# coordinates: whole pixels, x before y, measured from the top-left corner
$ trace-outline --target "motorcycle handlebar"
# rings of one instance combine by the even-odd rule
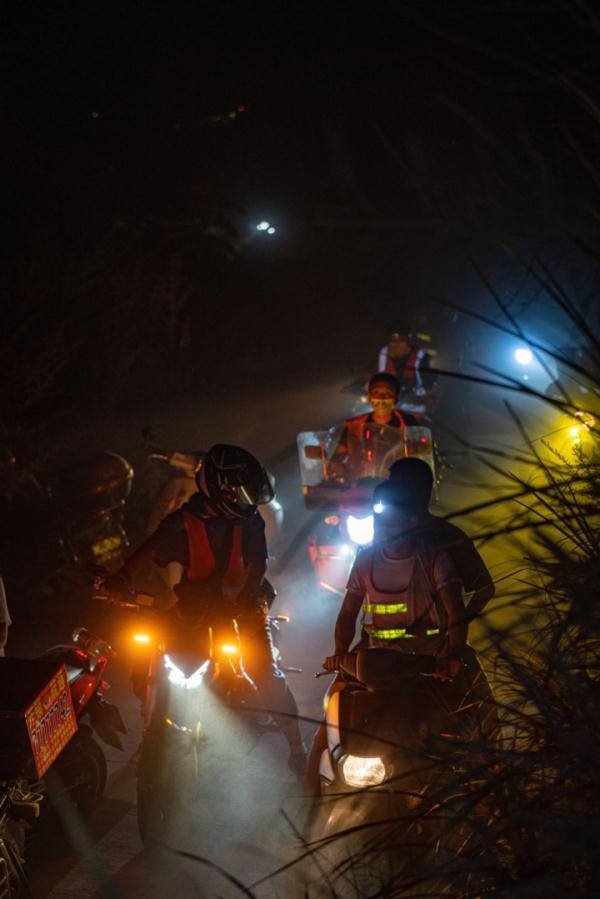
[[[123,599],[118,596],[100,593],[93,593],[92,600],[103,602],[108,605],[112,605],[128,609],[139,610],[142,608],[147,609],[152,607],[155,601],[156,597],[151,594],[142,593],[135,591],[128,591],[132,599],[127,600]]]
[[[166,462],[174,468],[184,472],[188,477],[193,477],[202,464],[203,460],[206,455],[204,451],[193,451],[167,450],[156,447],[148,447],[148,458]]]

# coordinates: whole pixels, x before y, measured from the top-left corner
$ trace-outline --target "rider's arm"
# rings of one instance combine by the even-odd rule
[[[335,650],[336,656],[348,652],[356,631],[356,622],[362,606],[363,598],[365,594],[365,587],[361,574],[362,562],[363,558],[359,552],[350,574],[346,589],[346,593],[336,621],[335,630]],[[367,552],[363,549],[362,553]]]
[[[266,572],[268,554],[265,533],[265,523],[261,516],[258,512],[247,521],[244,531],[243,544],[244,561],[247,567],[247,577],[244,589],[240,599],[251,599],[261,592],[260,588]]]
[[[460,532],[461,538],[450,551],[453,557],[466,594],[470,595],[467,610],[469,618],[475,618],[495,595],[495,585],[488,569],[472,541],[464,532]]]
[[[449,657],[460,658],[466,645],[467,635],[467,620],[459,581],[454,581],[447,584],[438,591],[438,595],[446,612],[447,618],[448,652]]]
[[[340,655],[348,652],[355,635],[357,617],[359,615],[363,600],[363,594],[348,589],[343,601],[341,608],[336,621],[335,630],[335,654]]]
[[[449,553],[444,550],[439,550],[436,555],[433,566],[433,586],[439,601],[443,607],[447,617],[448,655],[460,658],[466,644],[467,636],[467,618],[463,598],[461,581],[455,564]]]
[[[185,566],[187,562],[187,538],[181,512],[175,512],[163,520],[156,531],[130,555],[120,570],[105,582],[109,590],[119,591],[127,589],[133,585],[136,574],[151,562],[163,567],[172,562],[179,562]]]

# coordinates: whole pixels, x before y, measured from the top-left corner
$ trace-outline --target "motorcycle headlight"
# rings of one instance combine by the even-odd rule
[[[385,780],[386,774],[385,764],[380,757],[362,757],[351,755],[344,755],[340,761],[340,769],[345,782],[348,786],[360,787],[375,786],[381,784]]]
[[[350,515],[347,520],[347,529],[350,539],[356,544],[360,546],[366,545],[372,542],[374,534],[374,522],[373,515],[369,515],[363,518],[358,518]]]
[[[186,677],[184,673],[172,660],[169,655],[165,654],[164,659],[164,663],[169,682],[175,686],[188,690],[197,689],[201,684],[205,674],[208,669],[209,664],[208,660],[190,676]]]

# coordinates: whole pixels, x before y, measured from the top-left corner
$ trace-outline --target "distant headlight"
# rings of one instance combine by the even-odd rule
[[[168,674],[168,679],[170,683],[183,689],[190,690],[198,688],[202,682],[209,665],[208,660],[190,676],[186,677],[184,673],[173,661],[169,655],[165,654],[164,659],[164,664]]]
[[[374,534],[374,520],[372,515],[362,518],[357,518],[351,515],[347,518],[347,529],[350,539],[356,544],[360,546],[366,545],[372,542]]]
[[[386,774],[385,765],[380,757],[360,757],[352,755],[344,755],[340,762],[340,768],[344,779],[347,785],[357,787],[363,787],[379,785],[385,780]]]
[[[530,349],[526,347],[520,347],[515,350],[514,356],[516,361],[521,365],[526,366],[530,364],[533,359],[533,355]]]

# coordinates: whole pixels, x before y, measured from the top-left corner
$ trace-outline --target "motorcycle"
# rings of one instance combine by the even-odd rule
[[[236,750],[265,731],[278,729],[263,710],[256,686],[244,670],[234,602],[225,606],[222,601],[207,605],[193,618],[154,609],[154,596],[133,591],[130,598],[124,601],[98,596],[100,600],[110,602],[136,613],[140,622],[130,637],[136,652],[133,668],[134,691],[143,702],[144,736],[138,768],[137,815],[139,833],[145,845],[163,841],[185,825],[187,804],[197,796],[201,783],[200,763],[203,755],[218,742],[219,756]],[[284,616],[272,616],[271,627],[277,630],[279,623],[289,620]],[[281,655],[278,649],[274,654],[281,666]]]
[[[146,530],[147,537],[154,533],[163,519],[183,506],[197,490],[196,475],[201,468],[206,453],[200,450],[194,451],[166,450],[151,445],[157,436],[152,428],[146,428],[142,433],[149,459],[163,462],[170,466],[174,472],[160,490],[151,510]],[[281,536],[283,524],[283,508],[276,498],[268,504],[260,507],[260,514],[264,518],[267,543],[269,547],[275,546]],[[174,586],[181,580],[182,568],[178,563],[171,563],[159,572],[167,588],[172,591]],[[275,483],[272,474],[270,479]]]
[[[122,749],[119,734],[126,731],[117,708],[104,700],[102,693],[108,686],[103,679],[112,651],[106,643],[82,627],[74,631],[72,643],[52,647],[35,659],[0,658],[0,897],[30,896],[23,867],[27,833],[33,829],[33,837],[44,838],[58,822],[70,831],[74,812],[87,818],[101,800],[106,784],[106,759],[93,735],[94,731],[107,745]]]
[[[54,825],[58,817],[68,827],[74,809],[83,817],[88,817],[103,795],[106,781],[106,762],[103,752],[92,736],[92,730],[113,747],[122,747],[117,733],[126,731],[118,710],[104,701],[101,693],[104,671],[111,652],[108,645],[80,627],[74,634],[73,644],[53,647],[37,659],[0,658],[0,851],[0,896],[8,899],[31,896],[23,866],[28,830]]]
[[[465,701],[469,688],[469,675],[465,666],[452,682],[442,682],[432,677],[436,662],[433,656],[370,647],[342,657],[338,677],[326,694],[326,744],[319,762],[319,792],[309,813],[307,841],[316,851],[320,868],[328,877],[328,889],[335,887],[336,895],[344,895],[342,880],[351,876],[356,895],[384,895],[391,886],[398,888],[404,875],[415,886],[421,876],[431,885],[436,862],[434,856],[447,859],[449,854],[464,850],[465,831],[449,827],[451,810],[441,811],[446,787],[456,775],[454,746],[478,734],[478,709],[472,701]]]
[[[104,699],[103,691],[109,686],[104,680],[105,669],[114,654],[107,642],[80,626],[73,632],[73,642],[48,649],[40,658],[45,661],[52,661],[58,666],[65,665],[71,700],[77,723],[76,733],[46,775],[49,796],[48,811],[60,812],[66,801],[72,804],[83,817],[88,817],[101,800],[106,786],[107,768],[105,755],[94,735],[107,745],[123,751],[123,746],[119,735],[127,732],[118,708]]]
[[[343,437],[343,426],[320,432],[303,432],[298,435],[297,442],[304,501],[307,509],[323,511],[324,516],[309,540],[309,553],[319,586],[326,591],[342,597],[358,548],[372,542],[374,530],[372,499],[374,488],[388,476],[390,466],[398,459],[407,456],[417,456],[427,462],[434,473],[434,483],[437,489],[436,473],[438,469],[431,431],[426,427],[413,426],[403,429],[384,426],[374,426],[359,440],[351,433],[346,434],[347,452],[345,459],[338,458],[338,448]]]
[[[11,453],[12,466],[3,466],[1,490],[8,528],[7,553],[3,563],[5,573],[15,569],[15,577],[22,581],[24,571],[35,581],[48,580],[56,573],[82,575],[99,566],[111,571],[117,570],[123,563],[129,543],[123,521],[123,508],[131,490],[134,472],[125,459],[118,455],[106,452],[83,460],[57,472],[36,476],[30,472],[17,472],[14,458]],[[41,520],[44,524],[43,529],[37,526]]]

